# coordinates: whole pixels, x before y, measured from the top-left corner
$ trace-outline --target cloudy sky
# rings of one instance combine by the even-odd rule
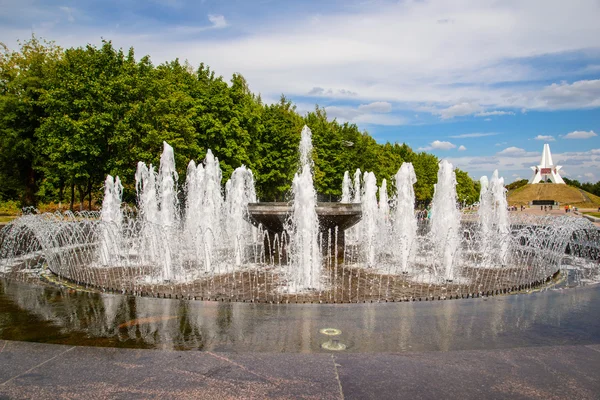
[[[254,92],[260,93],[265,101],[276,101],[282,93],[295,102],[301,112],[313,109],[316,103],[326,108],[329,118],[353,122],[380,141],[405,142],[415,149],[427,150],[469,172],[474,179],[498,169],[508,182],[532,175],[528,166],[538,164],[544,142],[550,144],[555,163],[563,165],[564,176],[585,181],[600,181],[600,0],[416,0],[399,1],[377,0],[308,0],[304,1],[248,0],[76,0],[0,0],[0,41],[15,49],[18,39],[27,39],[33,33],[64,46],[100,45],[101,38],[112,40],[117,47],[134,47],[138,56],[149,54],[155,64],[178,58],[196,65],[203,61],[227,79],[236,71],[245,76]]]

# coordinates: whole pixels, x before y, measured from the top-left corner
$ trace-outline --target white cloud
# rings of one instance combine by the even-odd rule
[[[435,140],[430,144],[433,149],[446,150],[448,150],[456,147],[457,146],[447,141],[443,141]]]
[[[494,116],[511,115],[515,115],[515,113],[511,111],[491,111],[487,112],[480,112],[475,115],[479,117],[488,116]]]
[[[593,131],[574,131],[569,133],[562,138],[567,139],[588,139],[597,136],[597,134]]]
[[[523,156],[529,154],[524,149],[512,146],[504,149],[496,154],[498,155],[513,157],[518,156]]]
[[[455,135],[452,135],[449,137],[454,138],[476,138],[492,136],[498,135],[500,133],[496,133],[490,132],[488,133],[471,133]]]
[[[464,151],[468,149],[463,145],[460,145],[462,146],[459,146],[458,151]]]
[[[228,26],[228,23],[223,15],[208,14],[208,18],[211,23],[212,23],[212,27],[216,29],[219,29],[224,28]]]
[[[555,141],[555,139],[553,136],[549,135],[537,135],[534,139],[534,140],[545,141],[549,142],[550,141]]]
[[[358,108],[362,111],[367,112],[384,113],[388,113],[392,111],[392,105],[388,102],[373,102],[369,104],[361,104]]]
[[[449,119],[460,116],[464,116],[473,114],[481,110],[483,108],[477,104],[468,103],[464,101],[463,103],[457,104],[441,110],[440,109],[439,113],[442,119]]]
[[[352,121],[358,124],[367,124],[374,125],[391,126],[405,125],[409,122],[405,118],[396,115],[384,114],[368,113],[370,114],[364,114],[359,116]]]
[[[282,16],[241,18],[240,30],[224,36],[219,30],[230,25],[223,15],[211,14],[205,27],[179,27],[178,21],[171,23],[165,19],[149,20],[140,12],[116,13],[109,22],[80,23],[75,30],[70,24],[48,23],[63,17],[65,11],[53,6],[51,11],[41,3],[33,7],[30,2],[8,2],[6,7],[0,7],[0,16],[19,16],[17,23],[0,25],[0,37],[13,48],[17,38],[28,38],[33,28],[37,35],[53,39],[63,47],[97,44],[104,37],[125,48],[134,47],[137,55],[150,54],[155,64],[178,58],[187,59],[194,65],[204,62],[220,75],[227,77],[236,72],[242,73],[255,93],[277,99],[282,92],[289,96],[304,96],[308,93],[335,99],[352,96],[362,103],[389,102],[397,109],[420,111],[425,104],[429,107],[429,112],[446,120],[469,115],[477,117],[510,115],[518,110],[552,110],[600,107],[600,79],[572,81],[578,76],[576,70],[557,73],[546,62],[542,69],[532,59],[585,52],[591,58],[598,58],[600,27],[597,20],[599,10],[597,1],[540,0],[500,2],[490,0],[377,2],[377,8],[365,2],[316,15],[310,11],[290,13]],[[176,0],[154,0],[169,3],[183,3]],[[556,82],[546,86],[537,82]],[[187,10],[188,3],[177,10]],[[589,64],[600,64],[592,59]]]
[[[582,80],[574,82],[570,84],[565,82],[555,83],[545,87],[540,91],[529,101],[532,105],[528,108],[546,109],[550,110],[563,109],[571,109],[600,107],[600,79],[595,80]]]
[[[320,87],[313,87],[307,94],[311,96],[336,97],[357,96],[357,93],[344,89],[333,89],[331,88],[327,89]]]
[[[436,140],[432,142],[431,142],[429,146],[419,148],[417,149],[421,151],[438,150],[449,150],[457,147],[456,146],[456,145],[452,143],[447,141],[442,141]]]
[[[391,106],[389,103],[381,102],[370,103],[372,104],[361,105],[357,107],[345,106],[331,106],[325,107],[329,120],[336,119],[342,122],[351,122],[359,124],[384,125],[388,126],[403,125],[407,123],[407,120],[403,117],[396,115],[389,114],[389,109],[391,112]],[[387,103],[390,107],[386,106]]]

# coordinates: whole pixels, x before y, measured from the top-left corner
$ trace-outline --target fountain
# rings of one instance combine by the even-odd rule
[[[203,162],[189,161],[184,184],[179,188],[173,149],[165,142],[158,172],[153,165],[138,162],[136,174],[137,208],[131,210],[121,203],[122,189],[119,177],[107,176],[102,212],[25,215],[6,226],[0,236],[0,272],[11,277],[33,270],[59,281],[100,290],[159,297],[230,301],[285,303],[322,302],[381,302],[462,298],[528,290],[545,282],[562,269],[598,270],[598,231],[589,221],[579,218],[508,214],[503,180],[496,170],[490,180],[483,176],[478,213],[464,214],[457,207],[456,180],[452,164],[441,160],[431,210],[431,219],[417,220],[415,212],[415,172],[411,163],[403,163],[389,185],[383,178],[379,187],[374,173],[357,169],[354,175],[344,173],[341,203],[318,203],[313,181],[311,130],[306,127],[302,130],[298,170],[294,177],[290,203],[258,203],[252,171],[241,165],[224,185],[218,159],[209,149]]]
[[[395,177],[395,181],[397,193],[396,194],[393,207],[395,214],[393,219],[394,223],[393,227],[394,237],[394,242],[398,243],[395,249],[396,267],[393,272],[398,273],[408,273],[410,253],[417,234],[417,220],[414,212],[415,204],[415,195],[413,187],[417,180],[412,163],[403,163]]]
[[[434,186],[434,194],[431,207],[431,216],[432,220],[431,231],[433,238],[433,245],[435,249],[435,260],[434,267],[449,283],[455,278],[456,266],[455,261],[459,249],[459,233],[461,216],[457,206],[456,183],[456,179],[452,164],[443,159],[439,164],[437,183]]]

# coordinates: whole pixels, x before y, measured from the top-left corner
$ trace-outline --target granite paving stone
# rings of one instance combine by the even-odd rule
[[[43,363],[46,363],[73,348],[73,346],[51,345],[52,346],[39,343],[34,343],[14,341],[0,341],[0,387],[6,382],[35,367]]]
[[[339,384],[335,375],[331,356],[323,354],[280,354],[276,353],[256,355],[248,354],[241,356],[219,353],[121,349],[107,348],[78,347],[47,362],[43,366],[19,375],[4,385],[0,386],[0,393],[11,398],[27,397],[44,398],[140,398],[291,398],[335,399],[340,397]],[[57,346],[45,345],[52,348]]]
[[[590,351],[584,346],[555,346],[547,347],[518,348],[505,350],[489,350],[360,355],[352,354],[335,355],[345,399],[421,399],[442,398],[479,399],[484,398],[505,399],[597,399],[600,392],[600,353]]]

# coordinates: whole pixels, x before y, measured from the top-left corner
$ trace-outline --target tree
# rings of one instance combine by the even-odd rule
[[[40,100],[55,72],[55,67],[61,56],[61,49],[52,43],[33,37],[21,44],[19,51],[10,51],[5,45],[0,56],[0,172],[0,188],[3,197],[19,198],[23,206],[34,206],[38,203],[36,195],[39,182],[42,177],[40,166],[43,162],[43,157],[40,151],[36,134],[42,121],[47,115]]]
[[[414,186],[416,201],[427,203],[432,200],[434,191],[434,184],[437,183],[438,161],[437,156],[423,152],[418,153],[413,153],[407,161],[412,162],[414,167],[417,180]]]
[[[285,195],[289,192],[294,173],[298,170],[298,149],[303,120],[296,112],[293,104],[282,95],[278,103],[264,106],[262,122],[263,128],[259,135],[258,140],[254,141],[253,164],[256,181],[258,197],[270,201],[283,200]]]
[[[467,173],[457,168],[456,167],[455,172],[457,183],[457,197],[458,201],[462,204],[470,205],[478,201],[479,197],[479,192],[476,188],[475,182],[471,179]]]
[[[115,132],[115,126],[122,118],[126,104],[126,89],[119,80],[125,60],[123,52],[115,50],[110,42],[104,41],[100,50],[90,45],[85,48],[68,49],[57,65],[54,78],[42,99],[48,115],[40,126],[38,133],[41,144],[40,148],[49,161],[45,170],[47,175],[55,174],[61,182],[69,183],[71,190],[71,201],[70,208],[73,209],[75,197],[75,186],[79,187],[81,207],[87,195],[91,206],[93,186],[101,187],[109,160],[112,155],[110,145]]]
[[[314,149],[313,153],[314,167],[314,182],[317,192],[323,195],[333,196],[337,196],[341,195],[341,188],[344,171],[340,169],[342,148],[342,138],[339,127],[336,121],[328,122],[325,110],[321,108],[316,107],[314,112],[308,113],[305,117],[305,122],[312,132],[312,138]]]

